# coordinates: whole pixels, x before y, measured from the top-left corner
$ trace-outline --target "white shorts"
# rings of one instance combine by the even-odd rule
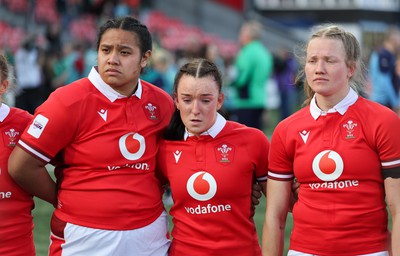
[[[132,230],[126,230],[120,231],[96,229],[75,225],[67,222],[64,229],[64,238],[59,237],[51,233],[51,240],[49,256],[86,256],[90,255],[103,256],[147,256],[151,255],[158,256],[167,256],[170,244],[168,237],[168,217],[165,211],[154,222],[147,226]]]
[[[289,250],[287,255],[290,256],[316,256],[318,255],[309,254],[296,251],[292,250]],[[386,251],[382,251],[384,252],[379,252],[370,254],[366,254],[360,255],[358,256],[389,256],[389,253]]]

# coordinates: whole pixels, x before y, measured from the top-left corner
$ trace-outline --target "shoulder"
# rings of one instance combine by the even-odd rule
[[[81,99],[87,96],[87,94],[90,90],[95,89],[95,88],[88,78],[83,78],[78,80],[77,80],[72,83],[69,84],[58,88],[53,92],[51,93],[50,97],[56,97],[63,101],[67,101],[77,99]]]
[[[313,118],[310,113],[309,105],[307,106],[302,108],[294,113],[288,117],[280,121],[276,127],[275,130],[278,128],[281,129],[286,129],[292,127],[298,126],[298,124],[305,123],[312,119],[313,121]]]
[[[258,129],[251,127],[249,127],[243,124],[237,122],[231,121],[227,121],[226,125],[223,130],[225,134],[234,134],[241,138],[242,139],[244,135],[246,137],[246,141],[249,141],[256,142],[260,140],[268,140],[268,139],[264,132]]]
[[[22,125],[26,125],[32,120],[33,116],[28,112],[19,108],[11,107],[9,117],[15,120],[16,123],[20,123]]]
[[[360,96],[356,103],[353,109],[365,118],[372,119],[376,122],[382,121],[385,122],[391,119],[399,121],[399,118],[395,112],[389,108],[371,100],[364,98]]]
[[[173,103],[171,95],[170,96],[167,92],[160,88],[146,81],[142,80],[141,79],[142,89],[143,87],[143,92],[146,96],[147,97],[153,97],[160,100]]]

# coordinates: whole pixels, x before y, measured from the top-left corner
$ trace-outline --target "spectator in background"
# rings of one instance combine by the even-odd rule
[[[33,217],[31,212],[34,207],[34,202],[32,196],[26,192],[13,181],[8,172],[8,159],[10,154],[32,117],[28,112],[17,108],[10,107],[2,102],[2,97],[9,87],[12,82],[13,78],[10,73],[10,67],[5,57],[1,53],[0,58],[0,128],[2,132],[2,143],[0,143],[0,214],[0,255],[31,256],[36,255],[33,236]]]
[[[395,111],[399,111],[400,105],[399,94],[400,86],[396,83],[395,70],[396,56],[399,52],[400,48],[400,31],[396,28],[391,28],[386,32],[382,46],[378,49],[372,52],[369,63],[369,70],[371,85],[371,92],[370,99],[390,108]]]
[[[274,77],[276,81],[279,92],[280,98],[280,119],[282,120],[292,114],[294,109],[297,102],[297,89],[295,85],[295,79],[298,69],[297,62],[292,54],[286,49],[282,48],[281,50],[274,60]]]
[[[159,87],[165,91],[172,95],[173,80],[176,70],[173,59],[172,55],[167,51],[162,48],[158,47],[154,51],[151,58],[150,65],[146,69],[141,76],[141,78]]]
[[[397,56],[395,64],[395,70],[394,83],[395,87],[400,88],[400,52]],[[400,107],[397,111],[397,113],[399,116],[400,118]]]
[[[15,55],[15,69],[17,85],[16,87],[17,91],[16,100],[16,107],[26,110],[30,113],[33,114],[35,110],[43,101],[43,96],[44,92],[43,87],[43,69],[42,67],[44,58],[42,53],[36,45],[36,35],[28,35],[22,43]]]
[[[66,75],[66,79],[63,84],[65,85],[73,82],[83,77],[84,68],[84,51],[82,43],[75,41],[65,42],[63,46],[63,60],[65,68]]]
[[[263,129],[263,115],[266,105],[265,98],[266,100],[265,90],[266,84],[272,73],[273,69],[273,56],[263,44],[261,41],[262,25],[256,21],[248,21],[243,24],[240,30],[239,37],[241,48],[237,56],[233,66],[233,72],[230,72],[231,86],[234,90],[233,100],[232,119],[248,126]]]

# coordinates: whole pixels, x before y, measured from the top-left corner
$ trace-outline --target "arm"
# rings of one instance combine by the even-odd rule
[[[262,252],[264,256],[273,255],[282,255],[284,246],[284,235],[285,231],[286,219],[289,208],[289,204],[292,191],[292,182],[286,181],[279,181],[268,179],[267,192],[267,207],[266,211],[264,224],[263,228],[262,243]]]
[[[400,255],[400,242],[399,244],[400,238],[400,178],[389,178],[384,179],[384,183],[387,203],[392,217],[392,222],[391,247],[391,255]]]
[[[8,165],[8,170],[10,175],[15,181],[18,184],[26,191],[32,195],[37,197],[52,204],[56,207],[57,205],[57,194],[56,183],[52,179],[44,166],[47,164],[37,159],[20,148],[21,147],[16,146],[9,158]]]

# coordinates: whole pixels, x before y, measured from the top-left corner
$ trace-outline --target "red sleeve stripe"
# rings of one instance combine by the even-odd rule
[[[386,168],[389,167],[393,167],[399,165],[400,165],[400,159],[397,160],[385,162],[383,162],[382,161],[381,166],[385,168],[386,166]]]
[[[294,177],[293,173],[286,174],[282,174],[274,173],[270,171],[268,173],[268,177],[270,177],[274,179],[280,179],[289,180],[294,178]]]
[[[34,149],[25,143],[21,140],[19,140],[18,144],[26,150],[28,151],[32,154],[44,161],[46,162],[50,162],[51,159],[45,156]]]

